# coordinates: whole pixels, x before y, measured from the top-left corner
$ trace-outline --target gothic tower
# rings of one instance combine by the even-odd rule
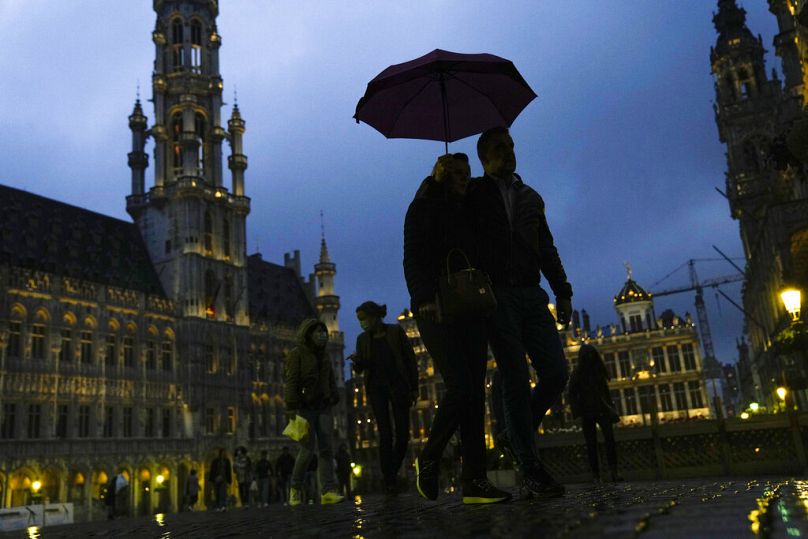
[[[221,125],[223,81],[219,69],[219,48],[222,42],[217,30],[218,1],[214,0],[154,0],[153,6],[158,18],[152,36],[156,52],[152,82],[155,121],[149,130],[139,102],[129,119],[133,137],[133,147],[128,159],[132,172],[132,193],[127,198],[127,210],[139,227],[165,291],[177,304],[182,338],[178,345],[182,357],[194,362],[189,368],[189,384],[184,397],[199,411],[203,399],[207,406],[221,406],[221,410],[204,411],[225,417],[230,428],[236,422],[237,392],[236,378],[243,368],[239,359],[246,357],[249,324],[246,261],[246,221],[251,201],[245,196],[244,175],[248,162],[242,151],[242,136],[246,127],[236,104],[233,108],[227,131]],[[154,140],[154,185],[147,190],[145,184],[145,168],[149,165],[144,146],[148,135]],[[222,142],[229,141],[231,152],[227,162],[232,174],[230,189],[224,185],[222,167]],[[230,376],[231,382],[213,384],[219,392],[195,391],[193,385],[197,380],[202,388],[210,388],[204,376]],[[229,384],[233,394],[222,393]]]
[[[337,375],[337,382],[340,387],[344,387],[344,360],[342,356],[343,344],[343,334],[339,329],[338,314],[340,307],[339,296],[335,295],[334,280],[336,273],[336,266],[330,259],[324,233],[321,239],[320,257],[318,263],[314,267],[317,284],[316,294],[314,298],[314,303],[320,319],[328,328],[331,344],[330,353],[335,371]]]

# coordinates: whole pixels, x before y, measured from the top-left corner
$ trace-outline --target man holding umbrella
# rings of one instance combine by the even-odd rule
[[[535,444],[535,432],[547,411],[563,392],[568,376],[568,370],[555,320],[548,308],[549,296],[540,285],[541,273],[546,277],[556,297],[558,322],[566,326],[570,317],[572,292],[546,220],[543,199],[517,176],[514,144],[506,127],[486,130],[478,140],[477,151],[486,176],[472,180],[467,193],[468,201],[475,216],[475,234],[478,244],[480,265],[491,278],[497,302],[497,310],[491,325],[490,343],[501,375],[504,416],[508,440],[517,463],[522,473],[523,487],[538,497],[562,496],[565,490],[544,469],[538,459]],[[531,397],[529,372],[525,359],[526,352],[538,376],[538,383]]]

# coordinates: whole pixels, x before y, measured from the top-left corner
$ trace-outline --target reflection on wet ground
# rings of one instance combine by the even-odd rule
[[[137,537],[149,538],[316,537],[390,538],[395,537],[431,538],[436,537],[632,537],[665,538],[724,537],[808,537],[808,480],[771,478],[754,480],[728,479],[636,482],[599,485],[589,484],[570,485],[566,497],[552,500],[518,499],[506,505],[464,506],[457,495],[445,496],[434,502],[426,502],[411,492],[390,498],[379,495],[359,496],[341,505],[322,507],[317,505],[292,508],[276,505],[260,509],[236,509],[223,513],[206,512],[156,515],[151,518],[133,518],[40,529],[35,528],[7,534],[0,534],[0,538]]]

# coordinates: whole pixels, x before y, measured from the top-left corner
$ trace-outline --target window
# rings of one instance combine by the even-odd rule
[[[632,368],[630,359],[628,351],[620,351],[618,355],[619,359],[621,374],[621,378],[631,378],[632,374]]]
[[[701,388],[701,383],[698,381],[689,381],[688,384],[688,388],[689,390],[691,403],[693,408],[704,408],[704,403]]]
[[[198,174],[204,176],[205,172],[206,137],[206,124],[205,117],[201,114],[197,113],[195,116],[194,128],[195,136],[198,146],[197,151],[197,164]]]
[[[162,345],[161,357],[162,367],[164,371],[173,371],[173,348],[171,342],[163,342]]]
[[[0,423],[0,438],[5,439],[15,439],[16,423],[16,404],[12,403],[5,403],[3,406],[3,412],[2,423]]]
[[[215,434],[215,412],[213,408],[207,408],[205,411],[205,424],[206,434]]]
[[[133,435],[133,409],[130,407],[124,407],[123,410],[123,438],[131,438]]]
[[[183,124],[182,115],[179,113],[175,113],[171,119],[171,126],[170,130],[172,138],[172,162],[175,176],[182,174],[182,170],[184,165],[184,158],[182,148],[181,140],[183,129]]]
[[[150,370],[156,370],[156,343],[149,341],[147,342],[146,359],[146,368]]]
[[[81,363],[92,363],[92,336],[91,332],[87,331],[82,331],[80,335],[80,347]]]
[[[688,409],[685,384],[684,382],[678,382],[673,384],[674,393],[676,408],[678,410],[686,411]]]
[[[643,330],[642,317],[641,315],[635,314],[636,315],[631,315],[629,320],[630,326],[630,332],[638,332]]]
[[[234,407],[227,407],[227,433],[236,433],[236,412]]]
[[[607,371],[609,379],[615,379],[618,377],[617,372],[617,366],[615,357],[615,353],[605,353],[604,356],[604,361]]]
[[[665,361],[664,352],[663,348],[659,347],[654,347],[651,351],[654,364],[657,373],[667,373],[667,367]]]
[[[234,371],[233,366],[233,361],[228,347],[224,346],[220,348],[219,356],[220,360],[220,364],[222,368],[228,376],[232,375]]]
[[[667,348],[668,364],[671,372],[681,372],[681,360],[678,347],[676,346],[668,346]]]
[[[123,358],[125,367],[134,367],[134,341],[132,337],[123,337]]]
[[[162,438],[171,438],[171,422],[172,416],[171,409],[166,408],[162,410]]]
[[[67,434],[69,415],[69,409],[68,405],[58,405],[57,414],[56,433],[56,437],[61,438],[67,438]]]
[[[658,387],[659,395],[663,412],[669,412],[673,410],[673,406],[672,402],[670,386],[669,384],[660,384]]]
[[[114,436],[114,408],[110,406],[106,406],[104,409],[103,437],[110,438]]]
[[[230,258],[231,254],[231,235],[230,224],[228,219],[224,219],[223,224],[223,229],[222,233],[223,241],[223,249],[225,258]]]
[[[212,218],[210,212],[206,211],[204,215],[204,224],[203,222],[204,230],[203,243],[206,254],[211,255],[213,248],[213,233]]]
[[[640,400],[640,409],[641,413],[654,413],[656,410],[656,394],[654,386],[649,386],[647,385],[638,387]]]
[[[172,21],[172,38],[173,66],[175,71],[181,71],[185,62],[185,51],[183,46],[184,36],[184,26],[181,19],[177,18]]]
[[[634,388],[623,389],[625,401],[625,411],[627,415],[634,415],[638,413],[637,408],[636,394]]]
[[[41,360],[45,359],[45,326],[40,324],[35,324],[32,326],[31,343],[31,358]]]
[[[78,436],[81,438],[85,438],[89,437],[90,433],[90,407],[87,405],[80,405],[78,413]]]
[[[115,335],[107,335],[105,341],[106,339],[105,350],[105,365],[111,367],[115,366],[117,363],[117,341]]]
[[[228,320],[232,320],[234,315],[233,294],[232,278],[228,276],[225,278],[224,287],[224,293],[225,311]]]
[[[148,408],[146,411],[146,418],[144,436],[147,437],[153,437],[156,435],[155,428],[155,416],[154,409]]]
[[[9,332],[8,341],[9,339],[7,350],[8,357],[12,357],[17,358],[21,357],[22,345],[22,326],[20,322],[13,321],[9,323]]]
[[[208,373],[216,373],[218,369],[216,358],[214,352],[214,347],[211,345],[205,345],[205,355],[207,370]]]
[[[682,352],[684,360],[684,364],[685,370],[696,370],[696,362],[694,349],[692,343],[687,343],[682,346]]]
[[[72,362],[72,331],[69,329],[63,329],[61,332],[61,337],[60,362]]]
[[[620,391],[618,390],[611,390],[610,393],[611,398],[616,408],[618,415],[624,415],[624,411],[621,398]]]
[[[202,24],[197,20],[193,20],[191,23],[191,41],[192,45],[191,54],[191,60],[192,70],[197,73],[201,72],[202,33]]]

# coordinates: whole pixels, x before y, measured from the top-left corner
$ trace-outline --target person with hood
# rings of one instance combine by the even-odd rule
[[[446,392],[434,417],[428,439],[416,461],[416,486],[420,495],[434,501],[439,493],[439,471],[441,458],[448,443],[459,428],[461,437],[462,470],[460,480],[464,503],[496,503],[511,499],[510,494],[495,487],[487,478],[484,430],[485,398],[485,378],[487,363],[487,343],[486,318],[472,312],[462,320],[439,319],[436,301],[439,280],[449,271],[463,270],[466,261],[475,267],[476,248],[471,219],[464,198],[470,177],[469,159],[465,153],[440,156],[431,176],[425,179],[408,209],[404,227],[404,270],[411,302],[421,337],[443,380]]]
[[[402,327],[397,324],[385,324],[383,320],[387,312],[387,307],[367,300],[356,309],[356,314],[363,332],[357,337],[356,352],[352,357],[354,370],[358,373],[364,372],[366,392],[371,405],[378,429],[379,454],[385,491],[389,496],[397,493],[397,477],[408,447],[409,437],[409,410],[417,398],[418,376],[415,354],[411,344]],[[391,424],[391,411],[393,420]]]
[[[293,418],[300,414],[309,424],[309,435],[300,441],[300,447],[292,473],[289,505],[294,506],[301,504],[301,493],[305,473],[316,448],[321,463],[318,468],[320,483],[323,490],[320,504],[332,504],[341,502],[345,499],[337,491],[331,433],[333,426],[333,415],[331,409],[339,400],[334,371],[326,350],[328,332],[325,324],[313,318],[302,321],[297,333],[297,344],[288,354],[285,361],[285,399],[287,416]]]
[[[608,373],[599,353],[593,345],[583,344],[580,349],[577,364],[571,376],[567,392],[567,397],[574,418],[581,418],[590,466],[595,482],[600,480],[596,425],[600,426],[605,441],[607,461],[610,469],[612,482],[621,480],[617,470],[617,455],[612,423],[620,420],[609,392],[608,383]]]

